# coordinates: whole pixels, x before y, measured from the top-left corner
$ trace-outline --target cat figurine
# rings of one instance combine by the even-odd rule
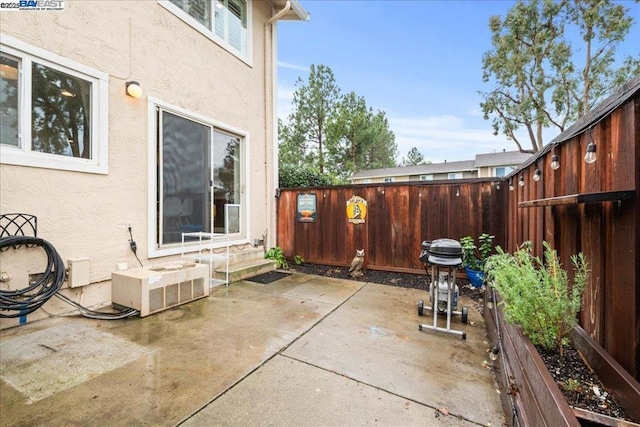
[[[356,254],[351,263],[351,266],[349,270],[349,276],[354,278],[363,276],[363,269],[364,257],[365,253],[364,248],[360,250],[356,250]]]

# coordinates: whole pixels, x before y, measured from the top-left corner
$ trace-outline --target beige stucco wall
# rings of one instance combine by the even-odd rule
[[[54,245],[64,260],[83,257],[90,258],[90,281],[99,285],[86,287],[84,304],[103,304],[111,295],[103,289],[118,261],[127,261],[131,267],[138,265],[129,248],[129,234],[124,224],[131,224],[139,255],[145,265],[164,262],[178,257],[148,260],[149,222],[154,219],[149,207],[149,174],[148,165],[149,147],[148,101],[149,96],[216,120],[248,133],[247,148],[250,155],[245,185],[250,192],[246,207],[249,219],[247,241],[257,238],[269,227],[269,238],[275,237],[274,222],[273,141],[271,101],[265,102],[265,83],[272,84],[271,59],[265,60],[264,39],[271,29],[263,25],[272,14],[271,2],[255,1],[252,6],[253,32],[251,66],[242,61],[191,27],[154,1],[66,1],[64,11],[39,11],[3,12],[0,16],[0,31],[24,42],[109,74],[109,115],[108,134],[109,173],[104,175],[0,164],[0,213],[21,212],[38,216],[38,235]],[[126,80],[139,80],[144,95],[137,100],[125,95]],[[34,269],[34,265],[23,265],[12,277],[21,276]],[[90,288],[96,289],[93,299]]]

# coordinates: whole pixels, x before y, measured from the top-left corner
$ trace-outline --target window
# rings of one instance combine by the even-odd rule
[[[461,172],[457,172],[453,173],[449,173],[448,175],[448,179],[462,179],[463,177],[463,173]]]
[[[384,183],[390,183],[395,181],[394,177],[386,177],[388,178],[384,178]]]
[[[494,176],[497,177],[503,177],[514,170],[515,168],[512,166],[507,166],[505,167],[495,167],[494,170]]]
[[[248,24],[249,20],[249,8],[246,0],[170,0],[170,2],[162,1],[160,3],[179,17],[228,50],[242,58],[246,59],[250,56],[248,50],[250,37]]]
[[[428,174],[426,175],[420,175],[420,181],[431,181],[435,178],[433,178],[433,174]]]
[[[154,247],[160,249],[175,246],[182,241],[182,233],[203,231],[224,234],[228,229],[230,234],[240,237],[244,230],[241,216],[243,203],[242,196],[243,172],[242,161],[244,137],[216,126],[209,120],[163,106],[155,106],[156,123],[158,130],[155,150],[157,154],[156,194],[155,198],[156,212],[156,239]],[[233,218],[227,218],[225,212],[234,213]]]
[[[3,36],[3,43],[0,47],[0,144],[2,163],[99,173],[108,173],[107,154],[107,75],[80,65],[7,36]]]

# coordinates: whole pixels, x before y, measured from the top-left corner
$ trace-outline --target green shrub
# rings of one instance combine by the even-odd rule
[[[289,265],[288,261],[283,251],[280,247],[275,247],[268,250],[265,254],[265,259],[271,259],[276,261],[276,267],[281,268],[288,269]],[[304,263],[304,259],[298,255],[293,256],[293,262],[297,265]]]
[[[311,187],[332,185],[332,181],[330,177],[315,170],[302,167],[294,167],[286,164],[279,169],[279,188]]]
[[[534,344],[549,350],[558,350],[561,356],[569,333],[577,321],[576,316],[580,309],[583,290],[588,276],[588,265],[582,252],[571,257],[575,273],[573,286],[569,287],[568,274],[562,267],[555,252],[547,242],[543,242],[544,250],[544,262],[531,254],[530,246],[521,248],[513,254],[506,253],[498,246],[496,255],[491,256],[487,261],[485,267],[489,283],[500,293],[505,319],[509,322],[520,327],[524,333]]]
[[[288,269],[289,265],[283,251],[280,247],[275,247],[268,250],[265,254],[265,259],[271,259],[276,261],[276,268],[283,268]]]
[[[486,233],[482,233],[478,239],[480,246],[476,246],[474,239],[470,236],[461,237],[460,242],[463,252],[463,266],[473,270],[482,271],[486,261],[493,249],[493,245],[492,243],[495,236],[490,235]]]

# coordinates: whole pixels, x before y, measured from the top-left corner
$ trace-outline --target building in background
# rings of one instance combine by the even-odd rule
[[[476,155],[475,160],[459,161],[389,168],[365,170],[354,173],[351,178],[351,183],[358,184],[394,182],[424,181],[506,176],[532,155],[515,151],[504,152],[480,154]]]

